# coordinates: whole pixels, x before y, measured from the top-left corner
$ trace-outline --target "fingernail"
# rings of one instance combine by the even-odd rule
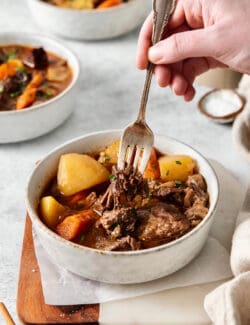
[[[162,57],[161,50],[156,46],[149,48],[149,55],[148,53],[149,59],[152,63],[158,63],[161,59]]]

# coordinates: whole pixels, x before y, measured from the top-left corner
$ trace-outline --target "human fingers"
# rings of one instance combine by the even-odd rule
[[[220,62],[210,58],[193,58],[185,60],[184,60],[182,69],[182,73],[186,80],[192,85],[196,77],[202,74],[211,69],[221,67],[225,67],[225,65],[221,63]]]
[[[187,88],[186,92],[183,97],[184,97],[184,100],[188,102],[192,100],[193,100],[193,99],[195,95],[195,90],[193,86],[189,84],[188,88]]]
[[[150,47],[152,43],[151,42],[153,25],[152,22],[152,12],[147,18],[144,23],[141,29],[138,40],[137,48],[136,61],[136,67],[143,70],[147,68],[148,64],[148,50]]]
[[[180,26],[184,23],[185,23],[186,19],[185,18],[185,14],[182,2],[183,1],[177,0],[174,11],[171,16],[168,24],[168,28],[173,29],[174,29]]]
[[[194,98],[195,94],[195,90],[191,82],[190,84],[183,75],[179,72],[172,72],[172,76],[171,87],[173,92],[178,96],[183,96],[185,101],[190,101]]]
[[[175,74],[172,80],[172,88],[174,93],[179,96],[184,96],[184,100],[188,101],[192,100],[195,94],[193,83],[196,77],[201,74],[207,71],[211,68],[215,67],[215,62],[210,62],[209,59],[203,58],[194,58],[183,61],[182,67],[182,70]]]
[[[171,78],[171,71],[169,67],[165,65],[157,65],[155,68],[155,75],[157,82],[158,83],[160,87],[166,87],[170,84]]]
[[[172,91],[178,96],[183,96],[186,92],[188,87],[188,83],[184,76],[178,72],[175,72],[172,76],[171,85]]]
[[[211,27],[204,29],[188,31],[174,34],[150,48],[148,56],[150,61],[156,64],[169,64],[181,61],[188,58],[195,57],[211,57],[215,54],[214,49],[214,41],[215,41],[212,30],[215,27]]]

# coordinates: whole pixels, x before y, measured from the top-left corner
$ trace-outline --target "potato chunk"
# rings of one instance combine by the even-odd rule
[[[58,224],[60,215],[67,209],[51,196],[45,196],[47,197],[43,197],[40,202],[40,210],[42,218],[45,223],[49,228],[53,228]]]
[[[108,164],[117,164],[118,160],[118,151],[119,153],[120,140],[118,140],[114,142],[105,149],[105,151],[101,152],[100,155],[99,160],[101,163]]]
[[[73,153],[62,155],[60,159],[57,177],[58,188],[65,196],[69,196],[81,191],[102,183],[109,179],[109,173],[107,169],[100,163],[93,158],[88,155]]]
[[[193,174],[195,166],[195,163],[191,157],[183,155],[171,155],[167,156],[167,155],[159,158],[159,164],[161,177],[163,181],[173,181],[178,180],[184,182],[187,180],[188,176]]]

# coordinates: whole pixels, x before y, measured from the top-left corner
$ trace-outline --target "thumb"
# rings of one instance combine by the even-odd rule
[[[174,34],[164,40],[161,41],[149,49],[149,61],[156,64],[169,64],[178,62],[188,58],[199,57],[214,57],[216,44],[214,28],[210,27],[210,28],[183,32]]]

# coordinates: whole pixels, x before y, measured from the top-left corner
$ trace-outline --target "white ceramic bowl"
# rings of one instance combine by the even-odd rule
[[[106,9],[98,10],[77,10],[65,8],[61,8],[42,1],[43,0],[27,0],[31,12],[36,22],[48,32],[68,38],[72,39],[87,40],[98,40],[116,37],[131,31],[141,24],[149,12],[151,4],[151,0],[131,0],[126,3]]]
[[[213,121],[220,124],[225,124],[232,123],[239,114],[243,111],[246,101],[244,97],[239,94],[236,90],[227,88],[217,88],[219,89],[214,89],[205,94],[198,102],[198,107],[201,113],[208,118]]]
[[[39,201],[45,187],[51,179],[56,173],[60,156],[65,153],[72,152],[82,153],[100,150],[120,137],[121,131],[107,131],[86,135],[69,142],[49,153],[39,164],[33,172],[29,180],[27,190],[27,208],[35,230],[43,246],[54,261],[59,265],[81,276],[94,280],[111,283],[119,283],[123,284],[144,282],[163,277],[180,269],[192,260],[200,251],[206,240],[215,215],[216,208],[218,197],[218,182],[214,171],[206,159],[201,156],[197,151],[186,145],[171,138],[160,136],[155,136],[155,146],[162,152],[187,154],[193,157],[197,162],[200,171],[207,181],[208,189],[210,196],[210,206],[208,214],[200,224],[187,234],[178,239],[167,244],[145,250],[124,252],[119,252],[103,251],[81,246],[65,240],[46,227],[39,218],[37,213]]]
[[[38,137],[54,129],[67,119],[72,112],[74,107],[74,95],[76,83],[78,79],[80,69],[78,61],[74,54],[69,50],[58,42],[45,36],[18,32],[8,32],[6,33],[0,33],[0,45],[14,44],[36,46],[42,46],[46,50],[56,54],[65,59],[66,59],[73,72],[73,79],[69,86],[61,93],[57,96],[41,104],[32,106],[29,108],[17,111],[0,111],[0,143],[9,143],[22,141]]]

